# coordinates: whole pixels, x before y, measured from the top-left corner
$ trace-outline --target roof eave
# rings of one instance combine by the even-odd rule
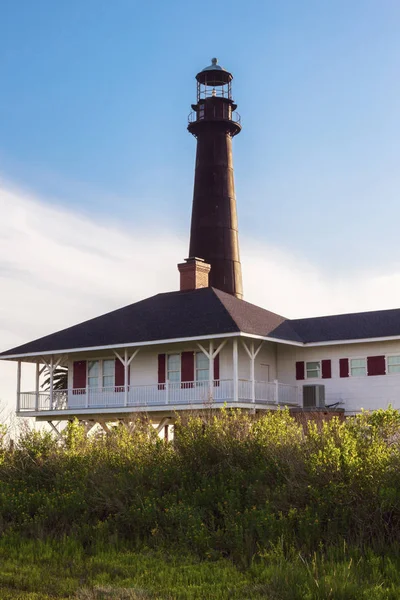
[[[304,348],[312,347],[342,345],[362,343],[368,343],[400,340],[400,335],[365,338],[334,340],[315,342],[301,342],[254,334],[241,331],[235,332],[221,333],[198,336],[176,338],[137,342],[122,344],[123,343],[116,344],[75,348],[15,354],[3,356],[0,353],[0,360],[15,360],[32,357],[85,352],[104,350],[111,350],[119,348],[131,348],[147,346],[152,346],[177,343],[215,339],[238,337],[244,337]]]
[[[400,335],[396,335],[394,336],[385,336],[365,338],[348,339],[336,340],[332,340],[316,342],[308,342],[301,344],[305,347],[312,347],[323,346],[340,345],[362,343],[368,343],[379,342],[400,340]]]
[[[64,354],[86,352],[104,350],[111,350],[121,348],[130,348],[177,343],[215,339],[238,337],[245,337],[278,343],[300,346],[305,344],[295,341],[279,339],[272,337],[248,333],[241,331],[236,332],[220,333],[198,336],[164,339],[149,341],[135,342],[123,344],[123,343],[107,345],[72,348],[15,354],[4,356],[0,355],[0,360],[13,360],[41,356],[47,356],[59,354]]]
[[[191,341],[232,337],[240,335],[240,332],[231,332],[229,333],[223,333],[200,336],[175,338],[127,343],[122,343],[106,345],[82,347],[77,348],[75,347],[63,349],[44,351],[16,354],[4,356],[0,355],[0,360],[16,359],[39,356],[47,356],[57,354],[64,354],[86,352],[102,350],[110,350],[120,348],[124,348],[148,346]]]

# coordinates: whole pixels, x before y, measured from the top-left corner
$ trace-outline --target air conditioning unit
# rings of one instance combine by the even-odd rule
[[[325,385],[303,385],[303,409],[318,408],[325,408]]]

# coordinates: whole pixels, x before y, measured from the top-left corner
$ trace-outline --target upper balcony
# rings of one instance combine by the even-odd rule
[[[17,414],[25,416],[50,416],[64,419],[76,416],[94,414],[145,412],[172,412],[180,410],[201,409],[208,407],[220,408],[225,405],[230,408],[271,409],[281,406],[300,406],[300,389],[296,386],[281,383],[277,381],[271,382],[227,379],[225,380],[214,380],[211,388],[210,381],[176,382],[148,385],[115,386],[107,388],[90,388],[29,392],[19,392]]]
[[[207,116],[207,121],[220,120],[228,120],[241,125],[241,118],[240,114],[236,111],[229,111],[229,114],[227,111],[226,115]],[[191,124],[195,122],[202,121],[206,120],[205,113],[200,111],[196,112],[197,111],[191,111],[188,116],[188,123]]]

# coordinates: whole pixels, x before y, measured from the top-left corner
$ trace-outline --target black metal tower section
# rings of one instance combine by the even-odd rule
[[[211,265],[210,278],[210,286],[227,292],[239,298],[243,297],[241,266],[239,253],[238,230],[232,149],[232,138],[241,131],[240,116],[235,112],[236,106],[232,99],[231,88],[232,74],[218,65],[218,61],[214,58],[211,65],[196,75],[197,85],[197,104],[191,106],[194,111],[190,114],[188,129],[197,139],[197,146],[189,257],[198,257]]]

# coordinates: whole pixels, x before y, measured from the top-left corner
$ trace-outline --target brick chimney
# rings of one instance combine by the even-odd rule
[[[212,267],[202,259],[195,257],[186,258],[184,263],[178,264],[178,269],[180,273],[180,291],[187,291],[207,287],[209,287],[209,273]]]

